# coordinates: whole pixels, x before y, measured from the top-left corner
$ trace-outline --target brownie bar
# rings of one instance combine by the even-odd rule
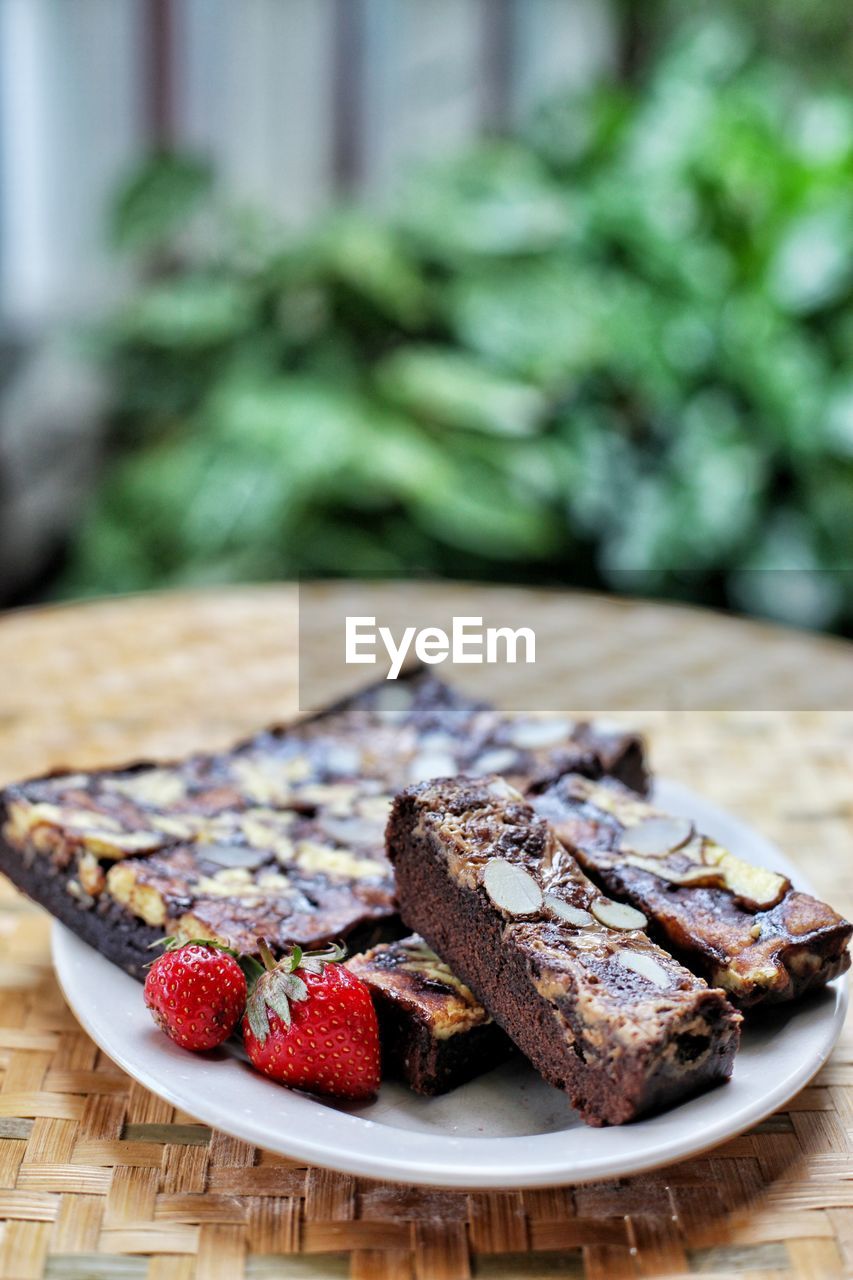
[[[585,871],[612,896],[634,905],[649,917],[651,930],[662,944],[681,957],[688,966],[722,988],[741,1007],[790,1000],[846,971],[850,962],[848,946],[853,927],[827,905],[792,888],[788,878],[747,863],[696,830],[693,822],[665,815],[611,779],[596,781],[569,775],[531,800],[537,812],[549,821]]]
[[[395,867],[401,914],[468,986],[547,1081],[565,1090],[584,1120],[591,1125],[620,1124],[675,1102],[731,1075],[741,1019],[720,990],[710,988],[652,942],[639,927],[645,919],[634,909],[603,899],[550,828],[503,778],[476,779],[445,779],[412,787],[396,798],[388,828],[388,849]]]
[[[182,778],[178,769],[144,769],[123,774],[96,774],[63,793],[64,807],[44,802],[30,791],[29,803],[14,798],[8,805],[0,852],[0,870],[113,961],[140,979],[151,959],[150,942],[168,934],[214,938],[251,953],[262,935],[279,950],[294,942],[313,947],[341,937],[352,947],[368,945],[399,933],[392,874],[381,844],[389,799],[367,783],[361,795],[348,797],[349,840],[340,839],[341,818],[335,805],[314,814],[254,805],[226,787],[192,789],[198,775]],[[187,783],[181,798],[174,791],[177,782]],[[136,850],[139,856],[122,856],[125,850]]]
[[[0,870],[114,961],[138,976],[153,931],[210,936],[252,951],[261,935],[279,947],[294,942],[311,946],[339,936],[352,948],[399,935],[393,878],[384,850],[384,828],[393,792],[412,781],[444,772],[496,770],[539,784],[570,767],[597,776],[607,767],[624,774],[642,764],[642,747],[631,735],[605,734],[560,718],[503,715],[465,698],[422,671],[394,683],[382,682],[314,717],[259,733],[229,750],[165,764],[142,763],[117,770],[56,774],[7,788],[0,796]]]
[[[401,1079],[415,1092],[429,1096],[447,1092],[496,1065],[511,1052],[511,1043],[470,991],[416,934],[402,940],[377,946],[366,953],[353,956],[345,964],[370,987],[379,1019],[383,1075]]]
[[[238,769],[260,802],[324,804],[325,790],[372,779],[393,794],[405,786],[437,776],[499,774],[524,783],[542,785],[570,771],[596,777],[607,774],[644,793],[648,783],[644,745],[637,735],[574,721],[563,716],[506,713],[465,700],[428,674],[420,673],[403,682],[375,685],[336,711],[287,728],[264,733],[240,747]],[[281,762],[288,761],[289,776],[282,778]],[[297,764],[307,758],[311,767],[300,772]]]

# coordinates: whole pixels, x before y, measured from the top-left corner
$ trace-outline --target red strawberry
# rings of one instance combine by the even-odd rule
[[[208,1050],[224,1042],[232,1033],[245,1009],[247,993],[246,979],[233,953],[217,944],[199,940],[180,945],[170,940],[165,953],[156,959],[149,969],[144,986],[145,1001],[159,1027],[183,1048],[195,1051]]]
[[[375,1096],[380,1082],[380,1056],[377,1018],[367,986],[360,979],[337,963],[345,954],[339,946],[304,956],[298,947],[277,964],[263,941],[259,947],[266,970],[259,978],[249,998],[242,1026],[245,1046],[252,1064],[260,1071],[289,1086],[346,1099],[365,1100]]]

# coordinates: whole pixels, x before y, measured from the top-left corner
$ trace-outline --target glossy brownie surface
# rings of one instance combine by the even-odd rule
[[[417,934],[403,939],[380,945],[347,961],[347,965],[373,988],[387,994],[425,1025],[434,1038],[444,1040],[491,1022],[491,1017],[466,986]]]
[[[683,819],[673,819],[612,780],[567,776],[531,800],[540,815],[547,818],[586,872],[609,893],[645,911],[657,938],[743,1007],[792,999],[835,977],[849,966],[848,944],[853,927],[827,905],[792,888],[788,878],[742,860]]]
[[[140,952],[154,930],[212,936],[251,951],[261,935],[282,946],[290,942],[317,944],[334,937],[361,943],[398,933],[393,876],[384,851],[384,828],[394,790],[444,770],[504,769],[527,779],[546,779],[571,759],[577,769],[593,773],[625,763],[627,773],[642,765],[642,747],[631,735],[603,734],[561,718],[506,716],[468,700],[421,671],[393,684],[383,682],[309,719],[261,732],[229,751],[195,755],[179,762],[46,777],[7,788],[0,796],[0,867],[21,887],[110,955],[116,919],[124,919],[124,945],[116,961],[138,974],[139,962],[128,959],[137,922]]]

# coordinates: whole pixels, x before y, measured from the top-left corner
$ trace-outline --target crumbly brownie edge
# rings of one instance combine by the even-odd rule
[[[695,973],[724,988],[731,1003],[744,1010],[793,1001],[835,979],[850,968],[851,958],[848,948],[853,930],[849,922],[839,917],[837,924],[823,928],[819,937],[798,946],[795,941],[781,950],[780,961],[786,980],[784,985],[762,986],[757,984],[740,992],[727,981],[726,968],[713,948],[703,945],[695,938],[688,943],[686,932],[676,936],[673,930],[665,927],[660,922],[655,892],[644,892],[644,884],[655,879],[648,873],[626,874],[619,868],[606,869],[584,864],[585,873],[605,892],[644,911],[649,919],[649,935]],[[790,890],[780,906],[799,897],[810,897]],[[677,889],[669,895],[670,904],[678,894]],[[652,883],[652,890],[658,890],[657,884]]]
[[[491,1069],[508,1055],[511,1047],[504,1033],[493,1023],[478,1027],[441,1039],[435,1037],[424,1023],[378,988],[370,986],[379,1021],[383,1077],[401,1080],[414,1092],[424,1096],[434,1096],[448,1092]]]
[[[137,980],[144,981],[146,968],[157,953],[150,948],[165,936],[162,929],[149,926],[113,901],[105,899],[90,907],[84,907],[69,893],[67,887],[71,873],[58,868],[46,858],[37,858],[28,863],[19,851],[0,838],[0,871],[20,890],[38,905],[44,908],[85,942]],[[0,830],[3,823],[2,807],[0,809]]]
[[[848,949],[853,926],[824,902],[790,887],[772,908],[752,910],[752,918],[762,937],[778,937],[779,943],[768,977],[765,957],[756,957],[756,978],[741,961],[748,958],[750,947],[724,931],[732,922],[734,894],[723,888],[671,884],[663,877],[624,861],[608,863],[612,849],[591,839],[588,845],[573,838],[569,823],[576,818],[588,838],[596,815],[585,812],[583,801],[565,797],[562,790],[573,783],[570,774],[548,786],[531,788],[528,795],[535,810],[555,824],[558,834],[594,885],[613,898],[630,904],[647,915],[649,936],[692,971],[713,985],[723,988],[732,1004],[744,1011],[797,999],[848,971],[852,960]],[[616,797],[623,792],[610,777],[608,788]],[[598,820],[604,831],[610,815],[604,810]],[[708,900],[713,898],[713,910],[709,912]]]
[[[149,925],[113,899],[105,895],[91,906],[83,906],[68,890],[69,880],[73,878],[73,871],[56,867],[49,859],[37,855],[30,861],[0,836],[0,871],[20,890],[35,903],[45,909],[85,942],[137,980],[144,981],[148,966],[157,953],[152,947],[166,936],[164,929]],[[343,940],[352,954],[398,938],[404,932],[398,914],[359,923]],[[0,831],[4,822],[4,809],[0,803]]]
[[[592,1126],[620,1124],[687,1098],[730,1076],[738,1043],[731,1007],[717,990],[700,991],[683,1019],[705,1018],[713,1047],[699,1068],[674,1075],[666,1071],[662,1063],[651,1063],[641,1056],[625,1054],[618,1071],[610,1075],[584,1061],[572,1047],[555,1007],[535,990],[524,956],[514,948],[504,946],[499,916],[484,916],[475,892],[452,883],[430,838],[417,832],[413,821],[415,808],[412,798],[405,793],[397,797],[388,828],[388,849],[395,866],[402,915],[406,925],[417,931],[463,980],[546,1081],[565,1091],[583,1119]]]

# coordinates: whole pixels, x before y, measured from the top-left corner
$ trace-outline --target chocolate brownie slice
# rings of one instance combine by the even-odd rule
[[[383,1075],[401,1079],[415,1092],[433,1096],[451,1090],[498,1064],[512,1049],[508,1039],[469,990],[416,934],[407,938],[378,946],[345,962],[370,988],[379,1018]]]
[[[788,878],[748,863],[699,832],[689,820],[664,814],[612,780],[591,781],[581,776],[568,776],[531,799],[536,811],[553,825],[560,838],[590,877],[616,898],[633,904],[648,916],[653,934],[696,972],[727,991],[729,998],[743,1008],[793,999],[843,973],[850,965],[848,946],[853,927],[826,904],[793,889]]]
[[[388,828],[388,849],[395,868],[401,915],[468,986],[547,1081],[565,1090],[584,1120],[593,1125],[620,1124],[675,1102],[731,1075],[741,1019],[720,990],[710,988],[652,942],[641,929],[646,919],[636,910],[603,898],[550,828],[503,778],[476,779],[443,779],[410,788],[396,798]]]
[[[279,946],[293,941],[312,946],[338,936],[352,948],[399,934],[391,869],[384,852],[384,830],[393,792],[410,782],[445,771],[476,772],[487,767],[541,783],[567,767],[596,776],[609,767],[623,774],[642,766],[642,745],[629,735],[603,734],[558,717],[504,716],[458,694],[427,673],[415,671],[394,684],[383,682],[308,719],[263,731],[227,751],[194,755],[175,763],[142,763],[121,769],[59,774],[12,786],[0,793],[0,870],[103,953],[138,976],[150,957],[149,942],[168,931],[192,931],[252,950],[262,934]]]
[[[214,938],[251,953],[262,935],[278,950],[294,942],[313,947],[341,937],[352,947],[363,947],[399,932],[392,873],[383,849],[383,829],[390,799],[367,781],[360,795],[349,795],[342,814],[334,804],[316,813],[259,806],[232,786],[198,787],[198,762],[189,762],[185,772],[178,766],[74,778],[58,804],[40,798],[50,780],[7,791],[6,818],[0,850],[0,870],[92,945],[136,977],[144,976],[152,942],[169,934]]]

